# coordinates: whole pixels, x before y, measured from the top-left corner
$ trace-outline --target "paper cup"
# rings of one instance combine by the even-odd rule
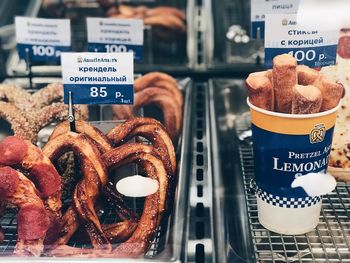
[[[296,177],[311,173],[326,172],[332,141],[334,127],[339,106],[331,110],[321,113],[300,115],[277,113],[261,109],[251,104],[248,98],[247,102],[250,108],[251,115],[255,169],[255,176],[257,187],[256,195],[257,199],[259,221],[263,226],[272,231],[282,234],[302,234],[313,230],[318,224],[322,200],[321,196],[309,197],[302,187],[292,188],[291,185]]]

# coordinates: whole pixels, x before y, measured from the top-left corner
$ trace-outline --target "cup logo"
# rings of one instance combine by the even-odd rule
[[[77,56],[77,61],[78,63],[82,63],[83,62],[83,58],[79,56],[78,58]]]
[[[315,143],[319,143],[323,141],[326,133],[326,129],[324,125],[325,124],[319,124],[314,127],[314,128],[311,132],[309,138],[310,136],[310,143],[314,144]]]

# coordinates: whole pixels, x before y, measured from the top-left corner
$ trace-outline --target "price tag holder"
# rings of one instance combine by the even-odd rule
[[[87,18],[88,42],[88,52],[105,52],[109,53],[118,52],[134,52],[134,59],[139,61],[143,59],[143,45],[144,27],[143,20],[139,19],[124,19],[102,18]]]
[[[297,13],[300,0],[272,0],[274,1],[268,0],[251,0],[251,37],[254,39],[260,38],[263,39],[265,30],[265,18],[266,14],[282,14]]]
[[[15,19],[16,36],[18,52],[20,59],[28,59],[32,62],[42,62],[49,61],[59,63],[61,52],[66,52],[71,50],[71,40],[70,19],[47,19],[24,17],[16,17]]]
[[[311,29],[310,27],[304,28],[297,25],[297,14],[268,14],[265,21],[266,26],[265,33],[265,65],[271,68],[273,59],[276,55],[288,53],[294,56],[299,64],[304,64],[310,67],[320,67],[332,65],[336,64],[336,58],[339,30],[340,29],[330,30],[323,30],[319,28]]]
[[[133,104],[134,98],[133,79],[134,81],[133,70],[133,54],[129,52],[121,53],[84,53],[62,53],[61,59],[62,67],[62,73],[64,89],[64,101],[67,105],[70,91],[72,92],[72,100],[74,104]]]

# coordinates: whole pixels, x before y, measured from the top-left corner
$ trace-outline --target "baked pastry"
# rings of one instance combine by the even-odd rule
[[[293,87],[292,108],[292,114],[308,114],[317,113],[320,111],[322,104],[323,100],[321,91],[316,87],[311,85],[307,86],[300,85],[296,85]]]
[[[340,81],[336,81],[321,74],[316,70],[310,68],[304,65],[297,65],[295,58],[288,54],[277,55],[273,60],[273,69],[261,72],[251,73],[246,80],[246,85],[250,103],[262,109],[272,111],[289,114],[309,114],[327,111],[336,107],[344,96],[345,92],[344,86]]]
[[[268,71],[264,71],[260,72],[251,73],[246,80],[246,86],[248,91],[248,95],[251,103],[260,108],[265,110],[274,111],[274,103],[273,86],[271,81],[268,75]]]
[[[68,105],[63,103],[63,86],[59,83],[53,83],[40,90],[33,94],[28,93],[27,91],[14,85],[0,85],[0,117],[10,124],[14,134],[33,143],[37,142],[37,136],[40,130],[50,123],[56,121],[60,122],[68,118]],[[76,119],[88,119],[88,107],[85,105],[74,105],[75,109]]]
[[[350,152],[349,148],[350,138],[350,73],[350,59],[346,59],[339,55],[337,58],[337,65],[322,68],[320,74],[324,75],[329,79],[342,83],[344,85],[345,95],[341,102],[341,107],[339,108],[334,133],[332,147],[329,160],[329,166],[328,168],[329,172],[337,178],[337,180],[343,181],[350,182]]]

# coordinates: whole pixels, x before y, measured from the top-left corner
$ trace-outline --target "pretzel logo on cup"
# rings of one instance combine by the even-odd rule
[[[326,130],[325,125],[323,124],[319,124],[315,126],[315,127],[311,132],[309,137],[310,139],[310,143],[314,144],[315,143],[319,143],[323,141],[325,136]]]

